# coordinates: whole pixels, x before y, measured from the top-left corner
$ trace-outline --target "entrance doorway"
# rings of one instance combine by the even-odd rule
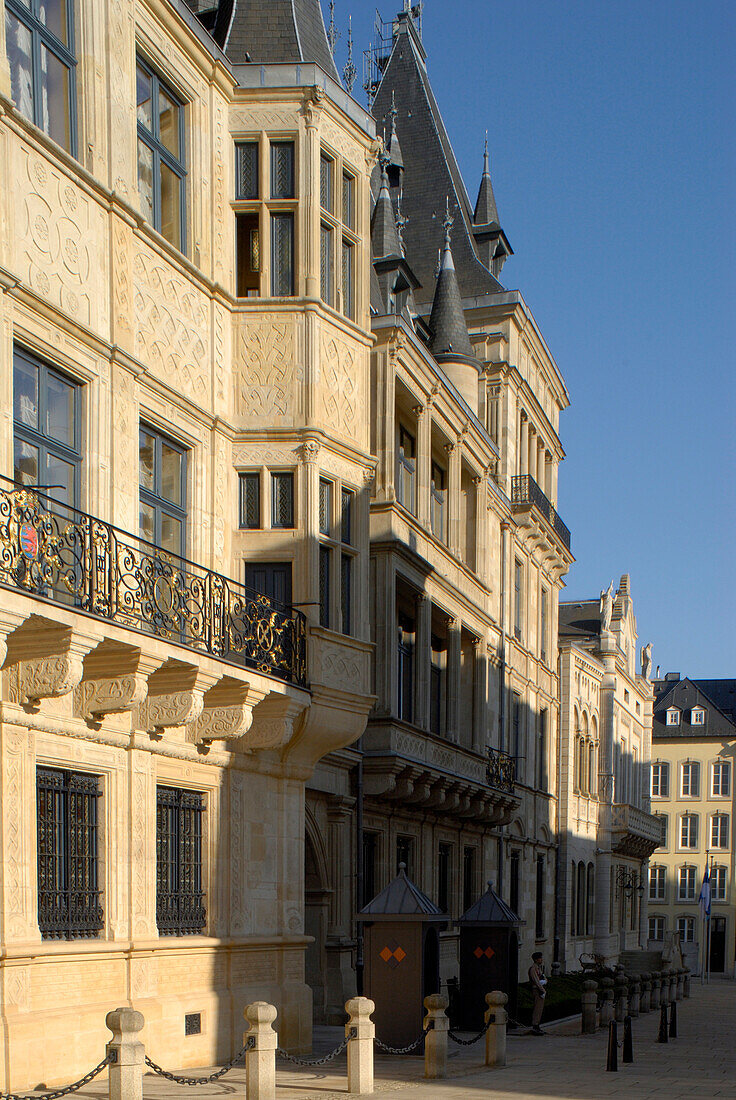
[[[710,943],[710,973],[723,973],[725,969],[726,922],[726,919],[722,917],[711,918]]]

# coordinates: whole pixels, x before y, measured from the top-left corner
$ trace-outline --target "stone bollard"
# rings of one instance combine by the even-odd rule
[[[677,970],[672,968],[669,973],[669,1001],[671,1005],[677,998],[677,987],[678,983]]]
[[[600,1024],[601,1028],[609,1027],[610,1022],[614,1020],[614,997],[613,980],[607,977],[602,979],[601,986],[603,993],[600,1016]]]
[[[684,971],[683,990],[683,994],[684,998],[690,998],[690,977],[691,971],[687,966]]]
[[[656,971],[651,973],[650,1011],[657,1011],[660,1007],[660,973]]]
[[[440,994],[434,994],[425,998],[423,1003],[427,1013],[424,1020],[425,1038],[425,1078],[433,1079],[444,1078],[446,1073],[449,1021],[445,1011],[448,1005],[448,998]]]
[[[506,1065],[507,1024],[508,1016],[505,1006],[508,1001],[508,996],[500,991],[493,991],[484,997],[488,1007],[484,1017],[484,1023],[489,1024],[485,1039],[485,1065],[490,1066],[502,1066]]]
[[[668,1005],[670,1001],[670,973],[669,969],[662,972],[662,982],[660,1000],[660,1004]]]
[[[349,1038],[347,1050],[348,1094],[372,1094],[374,1090],[374,1048],[375,1026],[370,1017],[375,1010],[374,1001],[364,997],[354,997],[344,1005],[349,1017],[344,1034]]]
[[[617,969],[615,983],[615,1018],[617,1022],[623,1022],[628,1010],[628,987],[626,977],[622,970]]]
[[[259,1001],[245,1006],[244,1015],[251,1028],[244,1033],[244,1044],[252,1039],[254,1044],[246,1051],[245,1059],[246,1079],[246,1094],[250,1100],[275,1100],[276,1089],[275,1074],[276,1051],[278,1043],[277,1034],[271,1026],[277,1016],[277,1009],[266,1002]]]
[[[650,991],[651,985],[650,980],[650,976],[648,972],[643,972],[641,976],[641,987],[639,1009],[641,1013],[648,1013],[650,1009]]]
[[[630,980],[629,991],[628,1015],[635,1018],[639,1016],[640,1006],[640,980],[636,975]]]
[[[684,977],[685,972],[683,968],[677,968],[676,1000],[680,1001],[683,999]]]
[[[582,1010],[581,1025],[582,1034],[592,1034],[596,1032],[597,1016],[597,995],[598,983],[592,980],[588,980],[583,983],[583,991],[581,999]]]
[[[113,1034],[113,1038],[107,1043],[106,1052],[115,1055],[115,1061],[109,1067],[108,1074],[109,1100],[142,1100],[143,1093],[142,1086],[145,1051],[144,1045],[137,1037],[145,1023],[143,1015],[132,1008],[122,1007],[106,1013],[106,1025]]]

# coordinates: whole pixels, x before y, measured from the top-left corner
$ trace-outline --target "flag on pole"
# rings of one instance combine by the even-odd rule
[[[710,917],[711,899],[710,872],[707,863],[698,900],[698,902],[703,919],[707,919]]]

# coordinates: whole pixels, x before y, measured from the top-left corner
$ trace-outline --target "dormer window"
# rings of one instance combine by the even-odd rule
[[[666,713],[667,715],[667,726],[679,726],[680,722],[680,709],[672,707],[668,709]]]
[[[691,709],[691,724],[694,726],[705,726],[705,710],[699,706]]]

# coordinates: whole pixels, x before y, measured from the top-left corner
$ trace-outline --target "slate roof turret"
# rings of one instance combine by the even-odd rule
[[[395,215],[389,189],[389,184],[387,172],[387,161],[382,158],[381,167],[381,180],[379,193],[375,205],[371,221],[371,239],[373,259],[381,259],[389,256],[402,255],[397,231]]]
[[[449,354],[454,358],[474,358],[462,305],[451,245],[451,232],[452,220],[449,215],[449,199],[448,212],[445,219],[445,240],[429,323],[431,336],[430,349],[437,359]]]
[[[499,224],[496,202],[491,179],[489,163],[488,141],[486,135],[484,157],[484,167],[474,213],[474,225],[482,225]]]
[[[318,0],[255,0],[218,0],[213,35],[228,57],[235,64],[247,62],[266,63],[294,62],[317,63],[335,82],[340,80],[328,42],[321,6]]]

